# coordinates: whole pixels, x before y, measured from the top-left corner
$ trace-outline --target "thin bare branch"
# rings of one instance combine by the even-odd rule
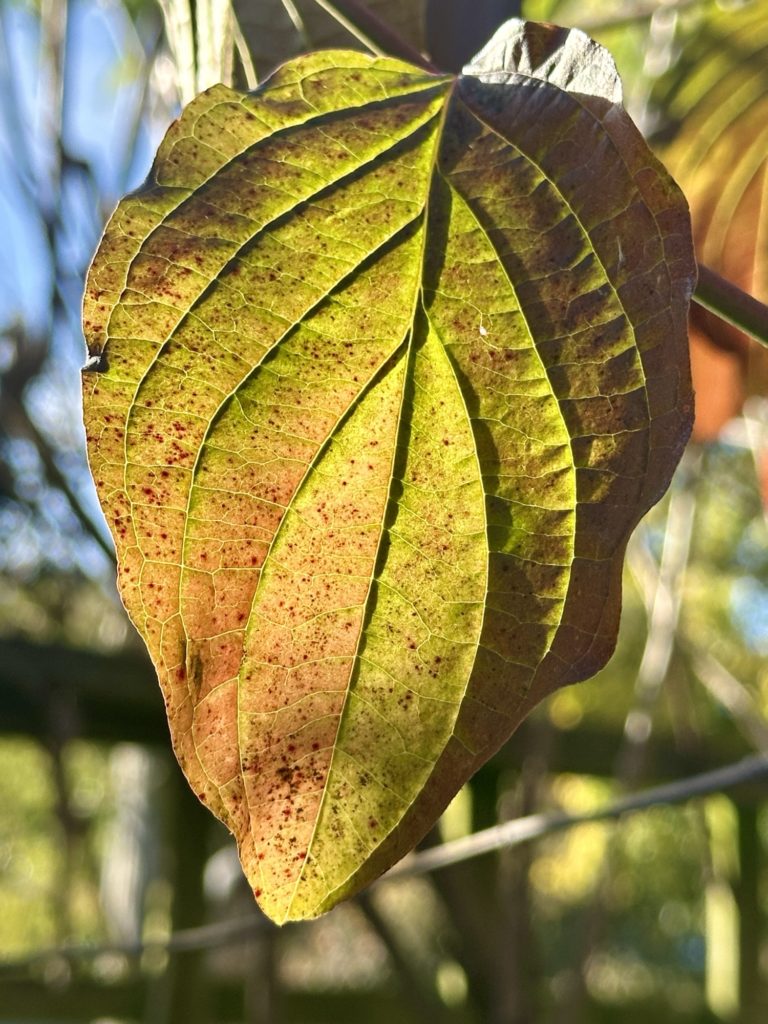
[[[233,6],[232,10],[234,41],[235,48],[245,79],[246,85],[249,90],[253,90],[257,88],[258,84],[258,76],[250,51],[235,10]]]
[[[293,0],[282,0],[282,4],[295,30],[299,36],[303,45],[309,45],[309,38],[304,21]]]
[[[357,902],[369,925],[386,949],[398,980],[411,1005],[417,1009],[421,1017],[436,1022],[444,1019],[444,1008],[434,994],[432,989],[425,984],[402,945],[399,936],[368,894],[363,894],[358,897]]]
[[[626,814],[648,809],[655,806],[674,804],[746,784],[768,780],[768,756],[756,755],[722,768],[632,794],[591,812],[572,815],[562,812],[535,814],[508,822],[410,856],[390,871],[376,884],[424,874],[498,850],[513,847],[583,823],[616,819]],[[241,918],[178,931],[166,939],[155,942],[98,945],[74,945],[50,948],[24,958],[0,963],[0,978],[6,979],[54,958],[92,959],[110,953],[139,958],[149,949],[166,951],[172,953],[222,947],[234,944],[251,935],[262,933],[275,927],[263,914],[255,913]]]
[[[642,810],[662,804],[682,803],[694,797],[705,795],[748,782],[768,779],[768,756],[757,755],[720,769],[642,791],[620,799],[594,811],[572,815],[561,811],[531,815],[484,830],[462,839],[412,855],[395,866],[381,881],[386,881],[423,874],[491,852],[515,846],[583,823],[616,819],[625,814]]]
[[[49,482],[63,493],[67,500],[73,513],[86,533],[92,537],[113,564],[115,560],[114,549],[93,521],[67,479],[58,466],[50,446],[40,431],[31,419],[24,405],[13,396],[6,394],[3,399],[8,405],[12,404],[18,428],[33,442],[46,472]]]
[[[439,71],[419,51],[371,11],[356,0],[314,0],[317,4],[325,10],[361,42],[376,54],[395,56],[431,72]]]
[[[748,688],[740,681],[710,652],[699,652],[692,644],[690,653],[696,676],[710,693],[730,714],[744,736],[761,752],[768,754],[768,725]]]

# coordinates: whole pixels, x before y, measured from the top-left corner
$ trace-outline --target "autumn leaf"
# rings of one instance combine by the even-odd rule
[[[420,840],[460,786],[548,692],[593,674],[612,653],[619,614],[621,565],[628,533],[666,486],[688,435],[692,410],[684,325],[694,272],[686,203],[620,107],[620,86],[610,56],[581,33],[510,21],[461,77],[433,76],[401,63],[339,50],[290,61],[253,95],[215,87],[192,102],[164,140],[147,183],[117,207],[92,266],[83,313],[89,349],[101,372],[85,374],[85,407],[91,468],[116,542],[122,598],[152,654],[164,693],[176,753],[194,790],[235,834],[246,874],[263,909],[277,922],[317,915],[378,876]]]

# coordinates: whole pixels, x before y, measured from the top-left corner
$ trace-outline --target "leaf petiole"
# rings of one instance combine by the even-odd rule
[[[741,330],[760,343],[768,347],[768,307],[706,266],[698,264],[698,281],[694,294],[694,300],[698,305]]]

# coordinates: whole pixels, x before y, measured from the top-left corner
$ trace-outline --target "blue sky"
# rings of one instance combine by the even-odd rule
[[[52,112],[50,80],[41,57],[40,23],[33,6],[21,0],[0,0],[0,328],[21,323],[27,335],[50,340],[50,358],[26,393],[26,404],[38,429],[53,443],[60,467],[95,520],[102,520],[85,462],[80,400],[80,368],[86,358],[79,317],[84,273],[98,240],[104,219],[124,192],[137,186],[147,174],[153,154],[172,113],[162,104],[143,114],[134,140],[135,116],[141,105],[144,52],[158,27],[150,21],[136,29],[117,0],[70,0],[63,74],[62,137],[69,156],[90,163],[94,178],[90,185],[79,171],[69,172],[61,184],[61,226],[58,232],[59,264],[67,270],[60,283],[65,302],[52,319],[52,268],[44,215],[56,206],[56,119]],[[40,515],[36,544],[32,522],[0,523],[3,534],[15,537],[14,559],[23,565],[43,555],[60,568],[79,568],[92,576],[105,573],[108,562],[95,542],[66,542],[66,534],[78,537],[67,511],[62,495],[40,486],[35,496]],[[6,453],[30,481],[30,493],[35,492],[35,447],[21,439],[6,441]],[[13,346],[0,339],[0,370],[13,358]]]

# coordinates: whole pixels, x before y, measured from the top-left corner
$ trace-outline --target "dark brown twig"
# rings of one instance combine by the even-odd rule
[[[694,301],[708,311],[743,331],[762,344],[768,346],[768,307],[706,266],[699,264],[698,268],[699,274],[698,282],[694,295]]]

